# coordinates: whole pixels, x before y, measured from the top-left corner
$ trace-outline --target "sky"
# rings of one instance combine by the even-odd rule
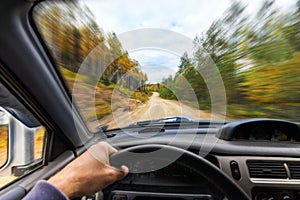
[[[135,30],[149,28],[147,36],[150,40],[164,42],[163,37],[174,37],[174,40],[166,40],[176,43],[176,39],[181,38],[185,40],[189,39],[191,43],[195,36],[205,32],[215,20],[219,19],[230,5],[231,0],[88,0],[84,2],[94,14],[98,25],[106,32],[115,32],[121,39],[123,34],[131,34],[130,42],[134,42],[142,40],[143,35],[139,34],[135,34]],[[180,51],[172,51],[171,47],[158,44],[159,48],[155,48],[155,46],[143,46],[144,43],[140,42],[140,48],[131,49],[127,49],[131,58],[138,60],[143,71],[147,73],[148,77],[150,83],[160,82],[162,77],[167,77],[175,74],[181,57],[178,54],[187,50],[185,48]],[[248,4],[247,11],[252,12],[258,9],[263,0],[249,0],[250,4],[245,0],[242,1],[246,4]],[[295,4],[296,0],[277,0],[275,6],[287,8]],[[166,30],[174,32],[177,36],[171,33],[164,33],[164,36],[157,34],[151,34],[155,29]]]

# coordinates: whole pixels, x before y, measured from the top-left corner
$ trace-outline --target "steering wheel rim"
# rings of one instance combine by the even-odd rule
[[[229,199],[236,200],[234,199],[245,200],[249,200],[250,198],[243,190],[240,186],[235,183],[231,178],[210,162],[199,156],[186,150],[177,147],[164,145],[152,144],[145,145],[140,145],[127,148],[121,150],[114,154],[110,156],[110,165],[119,168],[123,165],[129,166],[129,172],[135,172],[136,170],[130,168],[134,163],[132,162],[138,162],[138,160],[134,159],[132,154],[131,154],[131,158],[128,158],[129,153],[142,153],[152,152],[163,148],[167,153],[176,153],[181,155],[176,161],[195,171],[195,173],[200,175],[220,191]],[[168,162],[168,157],[163,158]]]

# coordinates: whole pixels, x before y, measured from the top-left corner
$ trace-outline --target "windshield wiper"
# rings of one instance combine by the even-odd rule
[[[159,119],[153,120],[139,121],[129,125],[129,127],[132,126],[142,126],[156,124],[170,124],[177,123],[190,122],[194,122],[196,121],[191,118],[186,116],[170,116]]]
[[[228,123],[227,121],[217,120],[196,120],[186,116],[169,116],[160,119],[143,121],[139,121],[134,123],[127,126],[126,127],[126,128],[135,127],[140,127],[156,125],[162,125],[166,126],[177,125],[186,125],[188,126],[193,125],[200,126],[204,128],[207,127],[207,128],[215,125],[216,126],[224,125],[224,124]]]
[[[143,127],[159,125],[159,126],[164,125],[164,126],[169,125],[179,125],[182,123],[187,123],[191,124],[198,123],[198,122],[191,118],[186,116],[169,116],[159,119],[152,120],[140,121],[136,122],[123,127],[112,129],[106,129],[109,128],[105,125],[97,127],[99,128],[97,129],[102,132],[108,132],[123,129],[135,128],[139,128]]]
[[[164,132],[166,128],[167,129],[171,129],[169,128],[175,129],[173,128],[178,129],[178,127],[187,128],[218,128],[224,125],[224,124],[228,123],[227,121],[209,120],[195,120],[189,117],[185,116],[169,116],[159,119],[140,121],[136,122],[123,127],[112,129],[106,130],[106,126],[99,128],[109,137],[113,137],[115,134],[114,130],[115,131],[119,130],[126,129],[138,128],[140,133],[141,132],[149,132],[150,128],[151,128],[156,131]],[[113,136],[109,133],[114,132]],[[143,130],[139,130],[142,128],[143,128]]]

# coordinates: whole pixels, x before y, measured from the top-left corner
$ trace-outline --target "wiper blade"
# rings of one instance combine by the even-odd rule
[[[172,116],[168,117],[165,117],[160,119],[141,121],[139,121],[120,128],[112,129],[105,131],[106,132],[114,131],[117,130],[134,128],[151,127],[157,126],[162,128],[162,129],[173,126],[179,127],[198,128],[210,128],[223,126],[224,124],[228,123],[227,121],[209,120],[195,120],[189,117],[185,116]]]
[[[189,122],[193,122],[195,121],[191,118],[186,116],[170,116],[159,119],[153,120],[140,121],[129,125],[130,126],[142,126],[154,124],[169,124],[176,123]]]

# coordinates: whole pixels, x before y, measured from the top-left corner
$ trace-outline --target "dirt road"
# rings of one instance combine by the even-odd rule
[[[144,104],[139,106],[131,111],[124,109],[119,109],[113,112],[113,115],[105,117],[106,118],[101,119],[101,124],[105,124],[109,125],[109,128],[113,128],[122,127],[133,123],[137,121],[141,121],[153,119],[157,119],[162,118],[168,116],[188,116],[194,119],[211,119],[211,114],[191,107],[175,100],[168,100],[160,98],[158,92],[153,92],[153,93],[149,100]]]

